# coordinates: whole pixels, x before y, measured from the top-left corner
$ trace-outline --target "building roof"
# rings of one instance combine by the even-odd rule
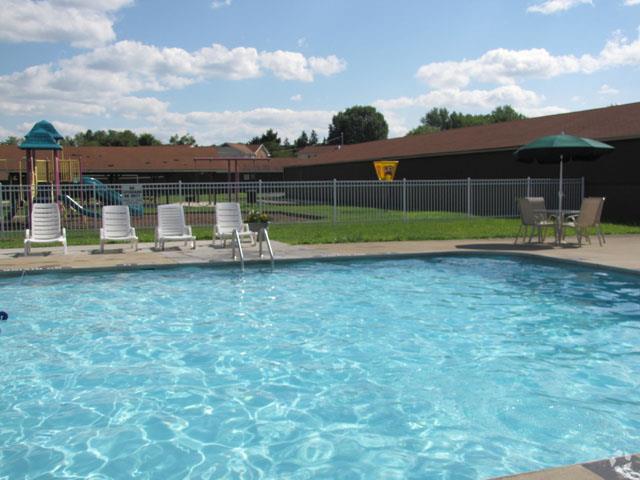
[[[513,150],[539,137],[562,133],[605,141],[640,138],[640,102],[629,104],[576,112],[532,118],[495,124],[471,127],[413,136],[348,145],[321,148],[305,159],[300,158],[295,166],[301,166],[386,159],[421,158],[426,157],[503,150]]]
[[[86,172],[99,173],[179,172],[227,172],[228,164],[227,158],[222,156],[215,147],[165,146],[115,147],[64,147],[62,154],[63,158],[81,160],[82,170]],[[240,172],[281,172],[283,167],[296,159],[245,158],[237,164]],[[24,152],[14,145],[0,145],[0,159],[6,159],[8,171],[18,171],[18,161],[24,157]],[[37,158],[51,158],[51,152],[38,151]]]
[[[312,145],[304,147],[297,152],[296,156],[299,158],[312,158],[316,157],[320,154],[336,149],[338,147],[335,145],[330,145],[318,144],[316,145]]]

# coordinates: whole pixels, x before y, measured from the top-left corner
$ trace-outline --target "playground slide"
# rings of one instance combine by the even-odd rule
[[[100,217],[100,213],[90,209],[84,207],[68,195],[62,195],[61,199],[64,204],[82,215],[90,217]]]
[[[106,204],[111,205],[119,205],[123,204],[122,195],[116,191],[107,187],[104,183],[92,177],[84,176],[82,178],[82,184],[95,185],[95,193],[97,198]],[[143,207],[140,205],[130,205],[129,207],[131,215],[143,215]],[[84,209],[81,205],[74,201],[74,203],[88,212],[92,212],[90,216],[94,216],[96,212],[88,209]],[[75,206],[71,207],[82,213]]]

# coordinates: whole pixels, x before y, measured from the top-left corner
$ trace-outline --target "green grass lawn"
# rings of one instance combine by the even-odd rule
[[[362,242],[418,240],[451,240],[497,238],[513,238],[518,230],[520,223],[520,219],[480,218],[468,218],[432,218],[428,220],[403,222],[399,221],[391,221],[376,223],[342,223],[338,224],[320,223],[274,224],[269,227],[270,239],[292,244],[341,243]],[[68,245],[90,245],[99,243],[98,232],[74,230],[68,232]],[[640,234],[640,225],[603,224],[604,234]],[[24,232],[0,235],[0,248],[22,248]],[[212,239],[212,227],[194,227],[193,231],[199,240]],[[136,230],[141,242],[153,242],[153,228]]]

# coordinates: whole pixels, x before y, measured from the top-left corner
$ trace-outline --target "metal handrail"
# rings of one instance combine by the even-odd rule
[[[232,253],[232,259],[236,261],[236,245],[238,248],[241,266],[241,270],[244,271],[244,255],[238,231],[235,229],[233,230]]]
[[[274,255],[272,246],[269,238],[267,228],[261,228],[259,232],[259,257],[263,259],[263,253],[262,244],[263,240],[266,240],[268,250],[271,262],[272,268],[274,265]]]

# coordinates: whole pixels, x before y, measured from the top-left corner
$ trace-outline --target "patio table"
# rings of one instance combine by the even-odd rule
[[[563,224],[568,217],[580,214],[580,210],[562,210],[562,218],[560,215],[560,209],[540,209],[534,211],[539,214],[544,214],[546,219],[555,219],[555,231],[556,245],[562,244],[563,232]]]

